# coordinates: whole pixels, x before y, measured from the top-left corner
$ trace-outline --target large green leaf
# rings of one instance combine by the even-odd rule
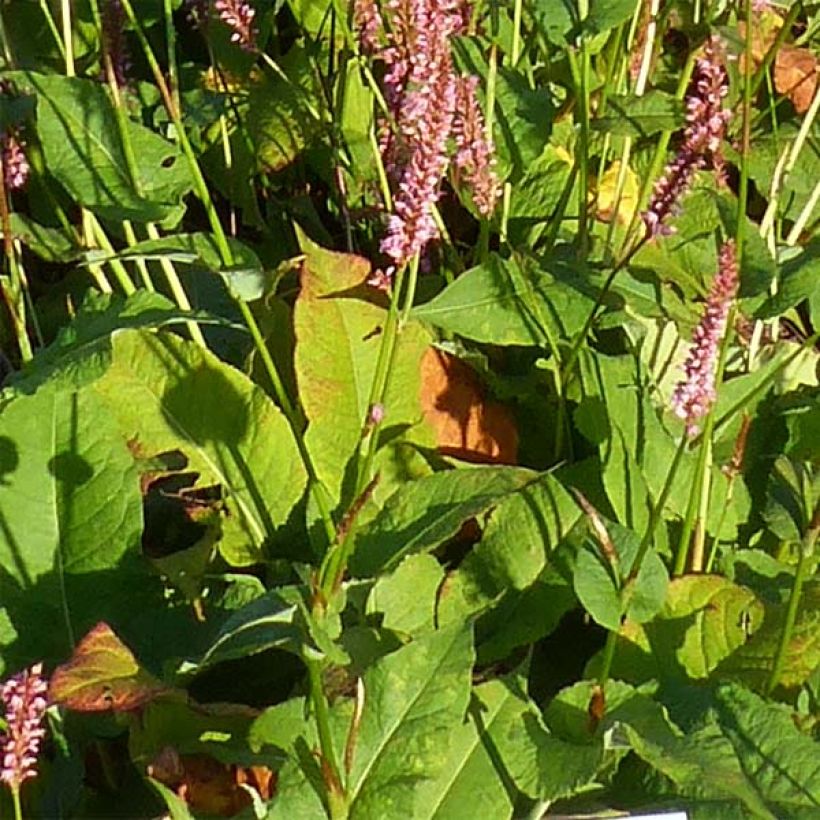
[[[406,555],[435,548],[458,531],[463,522],[485,511],[504,496],[521,488],[536,478],[536,474],[528,470],[508,467],[483,467],[472,469],[456,470],[440,472],[410,483],[391,497],[377,516],[357,534],[355,548],[350,565],[351,572],[358,576],[368,576],[396,565]]]
[[[11,381],[15,388],[27,392],[51,378],[57,377],[77,387],[102,375],[110,364],[112,339],[115,332],[127,329],[158,328],[191,320],[209,324],[226,322],[203,312],[182,311],[161,294],[140,290],[127,297],[116,295],[89,293],[71,322],[61,328],[54,342],[37,353]]]
[[[300,245],[306,257],[301,270],[301,289],[294,312],[296,341],[295,364],[301,402],[309,422],[306,443],[313,456],[320,479],[338,496],[342,486],[346,465],[358,447],[369,412],[368,404],[387,311],[366,300],[367,289],[364,285],[369,271],[369,263],[360,257],[324,250],[300,233]],[[429,342],[427,335],[418,323],[409,323],[401,332],[391,370],[390,386],[384,403],[385,415],[384,425],[388,428],[417,425],[422,420],[419,399],[421,357]]]
[[[693,575],[677,578],[670,582],[664,608],[653,622],[638,628],[633,624],[625,624],[613,666],[613,674],[628,680],[642,680],[648,677],[703,679],[722,672],[721,663],[733,657],[762,625],[764,611],[763,606],[752,591],[719,576],[709,575]]]
[[[471,629],[462,624],[428,633],[378,662],[364,675],[365,704],[347,785],[352,820],[367,820],[374,817],[415,817],[425,782],[439,777],[450,759],[449,738],[461,725],[469,702],[473,653]]]
[[[783,705],[769,702],[738,685],[724,685],[716,693],[717,719],[723,732],[734,747],[744,772],[767,802],[774,808],[777,817],[814,817],[820,815],[820,744],[813,738],[801,733],[795,725],[791,711]]]
[[[116,220],[127,219],[154,221],[163,219],[179,208],[182,198],[193,186],[190,169],[179,148],[140,124],[129,120],[127,127],[136,167],[129,169],[113,106],[103,85],[84,79],[28,72],[15,74],[15,79],[23,90],[29,90],[37,94],[37,128],[49,172],[62,184],[76,202],[103,216]],[[137,179],[130,178],[132,169]]]
[[[654,89],[642,96],[628,95],[612,95],[607,100],[607,107],[605,115],[592,120],[592,126],[595,130],[637,138],[644,137],[664,130],[673,131],[684,125],[683,105],[674,96],[660,90]]]
[[[264,542],[284,520],[301,495],[307,478],[290,427],[272,401],[244,375],[197,346],[169,334],[158,335],[140,331],[127,331],[116,334],[112,339],[111,366],[93,388],[106,403],[123,436],[133,451],[144,458],[171,451],[180,451],[187,460],[186,469],[198,474],[197,487],[218,485],[224,497],[226,513],[222,520],[221,554],[230,562],[241,566],[261,559]]]
[[[501,500],[489,515],[481,541],[474,547],[441,587],[438,598],[438,622],[445,623],[481,614],[476,626],[476,640],[479,659],[483,663],[506,657],[514,648],[537,640],[553,630],[567,610],[575,605],[576,599],[571,587],[550,561],[550,555],[581,517],[577,504],[563,484],[559,475],[547,474]]]
[[[764,691],[772,669],[786,622],[788,605],[784,604],[767,604],[762,616],[758,615],[758,626],[747,642],[722,662],[717,671],[720,676],[740,681],[756,691]],[[787,689],[793,689],[805,682],[820,665],[820,581],[812,579],[803,586],[801,596],[778,684]]]
[[[117,627],[126,622],[137,598],[144,598],[150,586],[159,592],[160,580],[151,580],[149,567],[136,551],[143,521],[138,477],[133,460],[106,407],[91,392],[65,392],[48,385],[32,396],[18,396],[4,402],[0,416],[0,669],[38,659],[53,661],[69,656],[74,642],[103,617]]]
[[[558,339],[572,335],[580,330],[594,302],[585,294],[583,283],[575,280],[568,267],[557,260],[551,267],[539,265],[532,259],[515,258],[506,260],[494,254],[486,263],[461,275],[438,296],[413,311],[415,317],[448,331],[478,341],[499,345],[555,345]]]

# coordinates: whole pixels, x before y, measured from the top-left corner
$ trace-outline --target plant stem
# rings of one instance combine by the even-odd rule
[[[343,786],[330,727],[330,718],[328,701],[323,688],[321,661],[305,658],[309,676],[311,700],[314,710],[323,762],[329,771],[332,782],[326,783],[331,811],[331,817],[340,816],[336,807],[339,802],[344,799]]]
[[[746,223],[747,219],[746,214],[748,195],[749,165],[748,161],[750,144],[752,86],[752,0],[748,0],[745,4],[746,10],[746,23],[744,53],[745,57],[742,108],[742,127],[741,160],[736,233],[737,256],[738,266],[742,264]]]
[[[769,679],[766,686],[766,694],[770,695],[780,680],[788,651],[797,617],[802,590],[809,573],[810,559],[813,554],[820,527],[820,508],[818,508],[800,546],[797,569],[787,608],[786,616]]]
[[[66,75],[69,77],[75,76],[75,70],[73,46],[72,21],[71,14],[71,0],[61,0],[62,21],[65,64]]]
[[[599,685],[604,688],[609,678],[617,644],[619,633],[617,630],[609,630],[607,634],[601,668],[598,678]]]
[[[24,816],[23,817],[20,793],[20,787],[15,785],[10,789],[12,796],[15,820],[23,820]]]

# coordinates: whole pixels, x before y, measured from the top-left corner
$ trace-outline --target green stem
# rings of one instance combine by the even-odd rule
[[[770,695],[779,682],[782,673],[795,625],[803,586],[809,574],[810,561],[820,529],[820,522],[814,521],[806,533],[800,549],[794,584],[791,591],[784,623],[772,668],[766,687],[766,694]]]
[[[75,76],[75,70],[73,46],[72,24],[71,11],[71,0],[61,0],[61,4],[63,36],[66,76],[71,77]]]
[[[632,580],[636,578],[646,554],[654,541],[655,532],[662,518],[662,513],[667,501],[684,452],[686,448],[687,438],[683,436],[676,450],[675,455],[666,476],[665,482],[657,501],[652,509],[649,520],[627,580]]]
[[[604,688],[609,678],[619,635],[618,630],[610,630],[607,634],[601,668],[598,679],[599,685]]]
[[[331,817],[344,816],[337,808],[341,798],[342,804],[344,800],[343,786],[330,727],[330,715],[328,702],[323,688],[321,662],[313,659],[305,659],[310,683],[311,700],[314,710],[323,761],[329,772],[333,782],[326,784],[328,788],[328,795],[331,811]],[[341,792],[335,794],[337,788]]]
[[[20,787],[15,785],[11,787],[10,792],[11,790],[15,820],[23,820],[22,808],[20,794]]]

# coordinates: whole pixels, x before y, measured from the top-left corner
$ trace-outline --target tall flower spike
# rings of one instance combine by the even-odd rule
[[[463,173],[464,179],[472,191],[474,202],[480,214],[487,219],[491,215],[500,194],[500,185],[494,170],[495,160],[493,143],[486,137],[484,119],[476,94],[478,77],[459,77],[457,83],[454,135],[457,151],[454,160],[455,166]]]
[[[723,108],[723,100],[728,92],[727,75],[719,57],[721,51],[719,38],[713,36],[705,44],[702,55],[696,62],[686,101],[686,114],[687,126],[684,132],[682,144],[675,159],[667,166],[662,177],[656,183],[646,211],[642,215],[648,237],[670,234],[673,230],[665,224],[667,219],[678,212],[679,201],[691,185],[696,171],[710,164],[722,179],[724,162],[720,150],[731,111]]]
[[[24,781],[36,776],[36,766],[41,742],[45,735],[45,730],[42,725],[47,705],[47,683],[42,676],[42,664],[37,664],[7,680],[3,686],[1,695],[5,710],[7,729],[2,739],[3,751],[3,760],[0,779],[17,792]]]
[[[684,379],[677,384],[671,399],[672,408],[676,415],[686,423],[686,433],[690,438],[699,432],[698,421],[707,414],[716,398],[715,375],[720,345],[725,333],[728,314],[738,288],[739,275],[735,243],[730,239],[722,247],[719,254],[719,267],[711,287],[703,317],[694,331],[690,351],[684,365]]]
[[[231,40],[247,51],[252,52],[256,50],[256,38],[258,33],[254,22],[255,10],[247,0],[214,0],[213,7],[220,20],[232,31]]]

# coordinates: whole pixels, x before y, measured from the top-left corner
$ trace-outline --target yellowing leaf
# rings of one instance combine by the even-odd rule
[[[621,175],[621,162],[617,159],[603,175],[600,180],[597,193],[597,216],[601,221],[611,222],[614,216],[620,224],[629,224],[633,217],[638,206],[639,186],[637,175],[627,166],[624,176],[620,199],[617,198],[619,176]]]

